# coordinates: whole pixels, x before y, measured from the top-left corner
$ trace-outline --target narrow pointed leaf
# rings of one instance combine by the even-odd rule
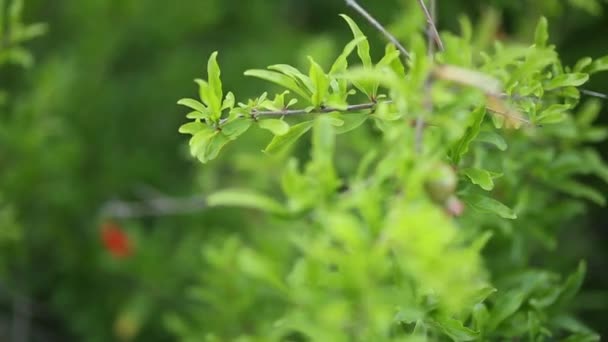
[[[207,199],[208,206],[226,206],[239,207],[259,210],[277,214],[282,214],[286,213],[286,209],[282,204],[267,196],[245,189],[227,189],[211,194]]]
[[[329,79],[319,64],[309,57],[310,65],[311,63],[309,75],[313,86],[312,102],[312,106],[319,107],[324,104],[328,93],[329,83]]]
[[[274,83],[292,91],[296,93],[305,99],[310,99],[309,94],[303,89],[290,77],[278,72],[259,69],[251,69],[253,70],[248,70],[244,73],[246,76],[250,76],[255,77]]]
[[[362,37],[366,39],[358,41],[357,46],[357,51],[360,58],[362,62],[365,67],[371,67],[372,63],[370,55],[370,47],[369,43],[367,39],[356,23],[348,15],[341,14],[341,17],[346,21],[350,28],[352,32],[355,39],[358,39]]]
[[[306,75],[301,72],[296,68],[290,65],[284,64],[277,64],[268,67],[268,69],[277,71],[282,73],[292,78],[297,83],[309,92],[312,93],[313,87],[311,79]]]
[[[217,57],[218,53],[217,52],[213,52],[208,61],[208,65],[207,69],[208,75],[208,82],[210,89],[211,95],[209,101],[210,101],[209,105],[215,114],[221,112],[221,104],[223,97],[222,85],[220,77],[220,68],[217,61]]]
[[[492,198],[485,196],[477,194],[469,194],[463,198],[465,202],[475,209],[482,212],[492,213],[500,216],[507,219],[516,219],[517,217],[516,213],[513,210],[502,203]]]

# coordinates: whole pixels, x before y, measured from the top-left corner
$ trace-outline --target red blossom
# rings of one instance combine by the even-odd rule
[[[126,233],[121,226],[114,222],[105,222],[101,228],[101,239],[106,250],[113,256],[117,258],[125,258],[131,256],[133,253],[133,247],[128,235]]]

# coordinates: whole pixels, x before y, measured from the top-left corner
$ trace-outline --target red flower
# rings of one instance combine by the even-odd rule
[[[133,252],[133,247],[131,242],[128,236],[124,230],[117,224],[113,222],[107,222],[102,225],[101,230],[101,239],[106,250],[113,256],[117,258],[125,258],[131,256]]]

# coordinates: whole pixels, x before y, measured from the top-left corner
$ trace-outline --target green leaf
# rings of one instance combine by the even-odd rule
[[[588,67],[592,64],[593,60],[593,59],[589,57],[586,57],[579,59],[573,68],[573,71],[576,72],[584,72],[587,67]]]
[[[586,264],[584,261],[580,261],[577,268],[575,272],[568,276],[562,287],[561,293],[558,300],[560,306],[571,301],[579,291],[582,286],[585,277],[586,271]]]
[[[268,69],[274,70],[282,73],[292,78],[301,88],[306,90],[309,95],[313,93],[313,85],[310,77],[307,76],[301,72],[296,68],[290,65],[284,64],[275,64],[277,65],[272,65],[268,67]]]
[[[207,126],[199,121],[193,121],[195,122],[190,122],[183,125],[179,127],[179,133],[185,134],[189,134],[194,135],[198,132],[206,128],[207,128]]]
[[[487,231],[482,234],[478,236],[471,242],[470,247],[472,250],[479,251],[483,250],[483,249],[487,244],[492,237],[493,237],[493,233],[491,231]],[[487,289],[489,287],[483,287]]]
[[[487,308],[485,304],[481,303],[474,305],[472,314],[473,324],[475,328],[476,329],[482,332],[483,332],[486,325],[489,320],[489,313]],[[479,339],[482,340],[484,339]]]
[[[602,107],[602,103],[596,99],[595,99],[584,102],[578,111],[576,117],[576,121],[577,125],[585,127],[590,127],[597,118],[601,111]]]
[[[590,328],[574,317],[566,314],[567,315],[560,315],[554,318],[552,322],[555,326],[566,331],[576,333],[582,333],[591,334],[594,332]]]
[[[567,116],[566,111],[570,110],[570,105],[566,104],[553,104],[538,114],[537,118],[536,123],[541,124],[552,124],[562,122]]]
[[[483,190],[489,191],[493,189],[494,185],[491,174],[487,171],[482,169],[472,168],[465,168],[460,170],[470,179],[472,183],[480,186]]]
[[[234,107],[235,103],[235,97],[233,93],[232,92],[228,92],[222,104],[222,110],[228,109],[232,109]]]
[[[231,140],[235,140],[239,136],[246,132],[252,124],[252,120],[249,118],[237,118],[223,125],[221,128],[222,133]]]
[[[320,116],[315,119],[312,142],[313,146],[313,161],[321,160],[326,161],[331,160],[335,146],[335,134],[334,127],[332,122],[333,118],[326,116]]]
[[[255,77],[274,83],[292,91],[293,91],[305,99],[309,100],[310,98],[308,93],[303,89],[290,77],[278,72],[258,69],[254,69],[252,70],[248,70],[244,73],[246,76],[250,76]]]
[[[550,80],[545,84],[544,89],[548,91],[549,90],[566,87],[571,87],[569,86],[576,87],[581,86],[589,80],[589,74],[585,73],[568,73],[566,74],[561,74]]]
[[[547,44],[549,36],[548,33],[548,22],[546,18],[545,17],[541,17],[536,27],[535,32],[535,45],[540,48],[545,47]]]
[[[454,341],[468,341],[477,340],[479,336],[479,332],[473,330],[464,326],[462,322],[458,320],[452,318],[446,317],[440,317],[433,322],[435,326]]]
[[[204,157],[207,146],[212,138],[218,132],[208,127],[205,127],[193,135],[189,142],[190,147],[190,151],[193,156],[199,158],[199,160],[206,162]]]
[[[336,134],[341,134],[346,133],[355,129],[362,125],[371,115],[367,113],[349,113],[340,116],[340,118],[344,123],[340,126],[335,128]]]
[[[265,149],[264,152],[266,153],[273,154],[291,145],[292,144],[309,130],[310,130],[313,124],[313,121],[306,121],[301,123],[291,126],[289,130],[286,134],[274,137]]]
[[[497,292],[497,289],[490,286],[484,286],[475,292],[472,301],[477,304],[480,303],[484,302],[489,296]]]
[[[193,112],[189,112],[186,116],[186,118],[191,119],[205,120],[209,120],[210,118],[210,116],[208,112],[202,113],[198,111],[191,111]]]
[[[516,219],[517,217],[516,213],[511,209],[502,203],[492,198],[485,196],[477,194],[468,194],[462,199],[472,207],[477,210],[483,212],[493,213],[507,219]]]
[[[217,206],[227,206],[247,208],[259,210],[275,214],[286,214],[286,209],[282,204],[267,196],[250,190],[242,189],[228,189],[219,191],[208,196],[207,200],[207,204],[212,207]]]
[[[497,299],[493,306],[487,326],[489,331],[495,330],[504,320],[515,314],[522,305],[529,293],[523,289],[515,289],[507,292],[497,295]]]
[[[195,83],[199,86],[199,96],[201,100],[205,105],[210,107],[211,99],[214,95],[213,95],[210,87],[207,81],[200,79],[194,79]]]
[[[469,148],[470,143],[476,138],[480,131],[481,125],[485,117],[486,111],[485,106],[481,106],[471,113],[471,123],[465,132],[463,136],[455,145],[451,150],[450,153],[451,158],[454,164],[458,165],[463,155],[467,153]]]
[[[204,163],[208,161],[216,158],[221,150],[230,140],[228,137],[220,132],[217,132],[209,141],[206,147],[204,155],[198,155],[199,160]]]
[[[531,306],[538,310],[542,310],[553,305],[557,301],[562,290],[560,287],[552,287],[547,291],[540,295],[530,299],[529,302]]]
[[[372,69],[373,65],[370,54],[370,46],[366,37],[355,22],[349,17],[341,13],[342,18],[347,22],[353,34],[355,40],[357,40],[357,52],[364,69],[368,70]],[[377,82],[357,80],[351,80],[354,86],[366,95],[369,99],[374,99],[376,96],[377,86],[378,88]]]
[[[561,342],[599,342],[601,339],[599,335],[595,333],[576,333],[572,335],[571,335],[565,339],[561,340]]]
[[[506,142],[502,136],[492,131],[481,131],[483,132],[479,132],[478,137],[477,135],[476,141],[478,141],[491,144],[497,147],[499,150],[504,151],[506,150],[508,146]]]
[[[264,255],[256,253],[251,249],[243,249],[238,255],[237,264],[239,268],[243,273],[266,282],[273,286],[280,291],[286,291],[286,287],[284,283],[273,268],[274,265],[273,260]]]
[[[585,198],[601,206],[606,205],[606,200],[603,194],[594,188],[590,186],[581,183],[574,180],[555,180],[553,184],[555,188],[574,197]]]
[[[596,72],[608,71],[608,55],[601,58],[594,60],[590,67],[589,68],[588,73],[591,74],[598,73]]]
[[[385,50],[385,54],[382,58],[376,65],[382,67],[391,66],[393,62],[399,58],[400,54],[400,53],[393,44],[388,44]]]
[[[260,128],[265,129],[271,132],[276,136],[280,136],[284,135],[288,133],[290,128],[289,124],[284,121],[280,119],[265,119],[260,121],[259,119],[258,124]]]
[[[384,62],[381,60],[378,64],[383,66],[385,62],[396,74],[405,78],[405,68],[400,58],[399,59],[400,53],[392,43],[388,43],[385,48],[385,57],[383,57]]]
[[[339,182],[336,176],[333,164],[333,158],[335,147],[335,133],[334,122],[336,119],[326,115],[316,117],[312,134],[312,160],[309,166],[310,171],[312,176],[321,184],[323,189],[328,193],[333,193]]]
[[[371,68],[372,64],[370,53],[370,46],[368,41],[366,37],[355,22],[347,15],[341,14],[341,17],[346,21],[350,28],[353,34],[354,38],[358,41],[357,46],[357,51],[360,58],[364,66],[364,67]],[[365,39],[359,39],[363,37]]]
[[[337,57],[332,66],[329,73],[331,75],[339,73],[347,70],[348,64],[348,60],[347,62],[348,57],[359,43],[367,39],[364,37],[358,37],[350,41],[344,48],[341,54]]]
[[[183,98],[185,99],[181,99],[176,103],[190,108],[198,112],[203,113],[207,113],[208,111],[206,107],[200,102],[196,100],[188,98]]]
[[[324,72],[320,65],[314,61],[310,56],[309,58],[310,64],[310,68],[309,75],[312,82],[313,88],[313,93],[311,98],[312,105],[317,108],[321,107],[324,103],[328,93],[329,83],[329,78]]]
[[[541,322],[539,317],[537,313],[533,311],[528,311],[528,316],[527,325],[528,335],[529,341],[536,341],[541,329]]]
[[[208,82],[211,93],[209,106],[211,109],[213,114],[217,115],[218,119],[221,111],[221,104],[223,97],[222,85],[220,77],[220,68],[217,62],[217,58],[218,52],[216,51],[211,54],[211,55],[208,61],[207,71],[208,73]]]

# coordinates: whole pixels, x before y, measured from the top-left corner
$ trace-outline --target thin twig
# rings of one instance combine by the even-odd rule
[[[157,216],[164,216],[180,214],[185,214],[197,212],[206,207],[206,197],[201,195],[182,198],[176,198],[165,196],[146,199],[142,201],[130,201],[114,200],[105,204],[100,211],[100,216],[108,218],[131,218]]]
[[[438,35],[435,22],[436,22],[436,0],[430,0],[430,16],[426,18],[429,20],[430,18],[429,26],[427,30],[428,48],[428,55],[432,62],[435,51],[434,46],[432,43],[433,38],[438,40],[438,45],[442,51],[443,49],[443,45]],[[424,2],[422,2],[422,3],[424,7]],[[422,8],[426,9],[425,7]],[[422,1],[424,0],[419,0]]]
[[[434,41],[442,52],[444,48],[443,42],[442,42],[435,24],[434,15],[430,13],[425,4],[425,0],[418,0],[418,2],[421,8],[424,13],[428,26],[428,28],[432,33]]]
[[[394,44],[401,53],[405,59],[410,59],[410,54],[394,35],[393,35],[381,24],[367,11],[354,0],[345,0],[348,6],[352,7],[354,9],[368,21],[372,25],[379,31],[393,44]]]
[[[310,110],[304,109],[287,109],[276,111],[260,111],[254,110],[251,115],[258,116],[288,116],[292,115],[313,114],[318,114],[336,112],[354,112],[373,108],[378,104],[375,102],[368,103],[349,105],[344,109],[340,109],[331,107],[324,107],[317,109]]]
[[[606,94],[590,90],[584,89],[579,89],[579,91],[583,94],[590,96],[604,99],[608,99],[608,95]]]
[[[431,12],[429,17],[430,19],[427,29],[427,53],[429,61],[432,65],[434,62],[435,47],[433,43],[434,36],[431,27],[435,27],[434,23],[435,19],[435,10],[436,6],[435,0],[430,0]],[[416,120],[415,133],[415,150],[419,155],[423,149],[423,141],[424,127],[425,125],[423,115],[419,115]],[[431,95],[432,87],[432,77],[427,77],[424,87],[425,94],[424,105],[426,113],[429,114],[433,112],[432,93]],[[426,7],[423,7],[426,14]],[[423,2],[421,6],[425,6]]]

